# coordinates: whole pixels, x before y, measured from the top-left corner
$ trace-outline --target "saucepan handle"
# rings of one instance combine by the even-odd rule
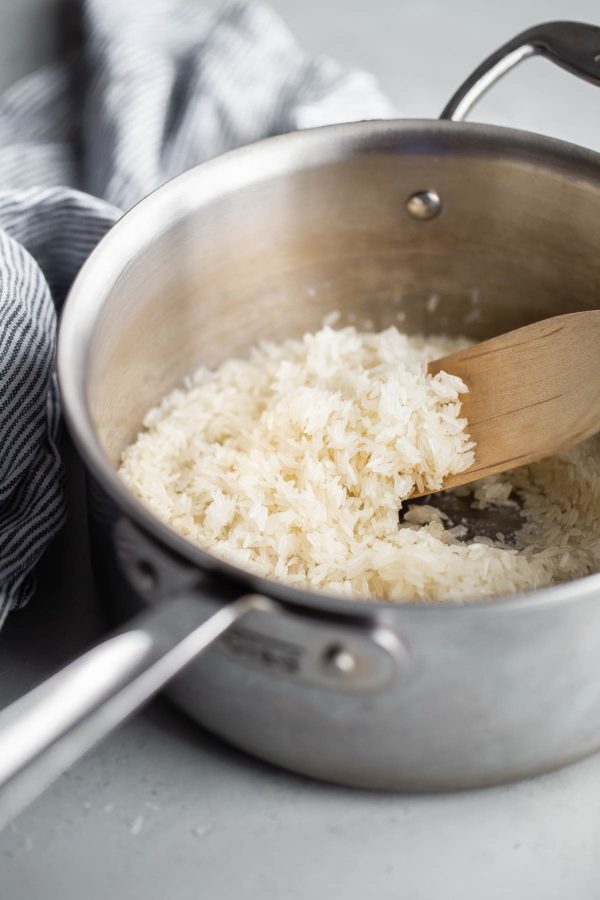
[[[251,610],[271,608],[272,604],[266,598],[255,596],[242,597],[222,607],[207,620],[204,605],[191,595],[167,601],[135,619],[0,713],[0,828],[4,826],[74,762],[142,705],[231,626]]]
[[[464,120],[472,108],[490,87],[521,61],[532,56],[542,56],[587,81],[600,85],[600,27],[578,22],[558,21],[537,25],[523,32],[492,54],[473,72],[457,90],[444,109],[440,118],[458,121]]]

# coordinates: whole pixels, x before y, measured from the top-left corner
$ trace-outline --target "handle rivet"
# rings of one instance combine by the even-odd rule
[[[335,644],[327,648],[323,656],[323,663],[327,670],[337,675],[343,676],[352,674],[355,671],[357,664],[355,657],[344,645]]]
[[[409,214],[412,218],[423,221],[435,218],[442,211],[442,202],[439,196],[436,192],[429,190],[423,190],[413,194],[406,200],[406,207]]]
[[[136,587],[143,592],[149,592],[156,588],[158,584],[158,573],[155,566],[148,561],[142,559],[135,562],[132,567],[131,574]]]

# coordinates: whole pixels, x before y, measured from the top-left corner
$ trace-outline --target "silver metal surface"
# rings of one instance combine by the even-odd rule
[[[333,781],[386,788],[454,788],[505,781],[557,766],[594,750],[600,742],[600,578],[596,576],[531,594],[456,607],[351,601],[299,591],[234,570],[167,530],[132,499],[113,472],[120,451],[136,432],[146,409],[198,364],[214,365],[262,338],[279,339],[318,327],[324,315],[338,308],[344,320],[382,327],[399,322],[407,331],[465,333],[476,340],[560,312],[599,306],[600,272],[596,224],[600,200],[600,157],[590,152],[521,132],[447,122],[380,122],[339,126],[280,137],[219,159],[172,182],[123,219],[108,236],[80,276],[64,316],[59,356],[63,389],[72,428],[101,488],[142,530],[150,543],[171,556],[175,572],[209,571],[218,591],[233,582],[280,600],[273,614],[249,617],[233,638],[207,650],[168,691],[191,716],[241,748],[291,769]],[[333,690],[321,681],[294,677],[294,654],[279,653],[282,647],[347,643],[344,631],[359,615],[368,618],[361,631],[367,638],[377,626],[400,636],[407,655],[393,678],[372,691]],[[112,543],[101,520],[93,541],[105,597],[112,599],[116,616],[132,614],[146,602],[116,570]],[[433,185],[444,200],[444,214],[424,225],[406,214],[405,199],[424,185]],[[433,293],[440,297],[433,313],[428,301]]]
[[[469,124],[398,121],[334,126],[278,137],[222,156],[172,181],[125,216],[108,235],[78,277],[62,321],[59,361],[66,416],[96,479],[134,520],[188,562],[233,578],[243,575],[180,537],[147,512],[119,479],[114,468],[124,447],[136,435],[146,410],[198,365],[212,366],[261,339],[279,340],[318,327],[326,313],[339,309],[342,322],[372,322],[377,328],[400,322],[405,330],[466,334],[476,340],[558,313],[594,307],[600,292],[600,261],[596,237],[599,159],[596,154],[526,133]],[[424,226],[406,214],[405,198],[430,183],[444,200],[444,213]],[[285,596],[319,607],[319,597],[282,589]],[[260,593],[278,588],[252,577],[252,589]],[[439,298],[434,312],[427,303],[433,293]],[[333,599],[327,602],[346,609],[347,602]]]
[[[277,616],[272,615],[276,606],[272,603],[268,611],[257,611],[226,631],[218,642],[218,648],[239,665],[268,675],[318,688],[348,691],[355,694],[373,692],[406,677],[409,665],[407,649],[398,633],[380,624],[374,616],[357,616],[341,621],[336,617],[309,617],[293,606],[279,604]],[[210,615],[211,599],[203,601],[198,594],[199,583],[198,572],[167,553],[127,520],[119,520],[114,529],[116,540],[109,543],[109,553],[115,552],[122,571],[135,591],[149,606],[160,604],[166,596],[197,593],[197,608],[204,604],[206,618]],[[210,598],[212,593],[228,603],[239,594],[239,589],[231,588],[228,596],[220,585],[200,580],[203,597]],[[151,582],[139,578],[140,569],[145,570],[151,558],[154,577]],[[111,593],[120,592],[117,585]]]
[[[355,657],[344,645],[336,644],[327,648],[322,659],[323,664],[328,671],[333,671],[343,677],[349,675],[355,671],[357,665]]]
[[[427,190],[416,192],[409,197],[406,203],[407,211],[412,218],[419,220],[429,220],[435,218],[442,211],[442,202],[439,196],[435,191]]]
[[[218,610],[207,620],[195,598],[179,598],[146,613],[130,623],[127,628],[108,638],[0,713],[0,829],[10,821],[70,765],[148,700],[226,630],[252,610],[271,608],[266,598],[248,596]]]
[[[375,692],[406,679],[410,665],[408,655],[400,636],[389,627],[370,627],[368,622],[350,624],[346,621],[314,619],[280,608],[279,615],[254,615],[248,618],[248,623],[234,627],[225,634],[217,647],[243,668],[279,678],[283,684],[288,681],[319,689],[349,692],[355,696]]]
[[[456,121],[463,121],[480,98],[499,80],[520,62],[535,55],[540,55],[585,80],[600,85],[600,27],[579,22],[558,21],[540,24],[523,32],[496,51],[481,64],[476,69],[457,90],[442,112],[441,118]]]
[[[446,107],[441,117],[455,121],[464,121],[479,100],[487,93],[489,89],[517,65],[524,60],[538,53],[534,45],[525,44],[507,53],[487,70],[470,83],[471,79],[462,86],[450,105]]]

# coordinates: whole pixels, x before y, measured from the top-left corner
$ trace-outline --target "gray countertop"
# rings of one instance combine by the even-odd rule
[[[129,900],[334,897],[418,900],[499,900],[510,897],[532,900],[591,900],[600,896],[600,755],[567,769],[512,786],[450,795],[408,795],[365,792],[323,785],[279,771],[230,749],[159,700],[112,736],[64,777],[0,836],[0,900],[57,900],[114,898]],[[464,75],[497,45],[537,21],[566,17],[600,23],[597,1],[507,0],[501,5],[478,2],[336,0],[332,2],[279,0],[273,2],[306,47],[375,72],[403,116],[435,116]],[[80,466],[69,451],[70,523],[44,559],[36,598],[26,610],[12,616],[0,637],[0,706],[10,701],[101,635],[106,626],[91,583],[84,523],[84,499]],[[537,130],[600,149],[599,91],[536,59],[515,72],[480,105],[477,119]],[[49,0],[0,0],[0,86],[58,52],[60,40],[50,15],[57,3]]]

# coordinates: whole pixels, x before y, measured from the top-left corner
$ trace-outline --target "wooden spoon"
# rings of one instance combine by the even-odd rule
[[[445,478],[443,490],[544,458],[566,449],[600,430],[600,309],[556,316],[496,337],[430,363],[428,369],[433,375],[442,370],[462,378],[470,391],[462,397],[462,412],[468,420],[467,432],[476,443],[474,464],[467,471]]]

